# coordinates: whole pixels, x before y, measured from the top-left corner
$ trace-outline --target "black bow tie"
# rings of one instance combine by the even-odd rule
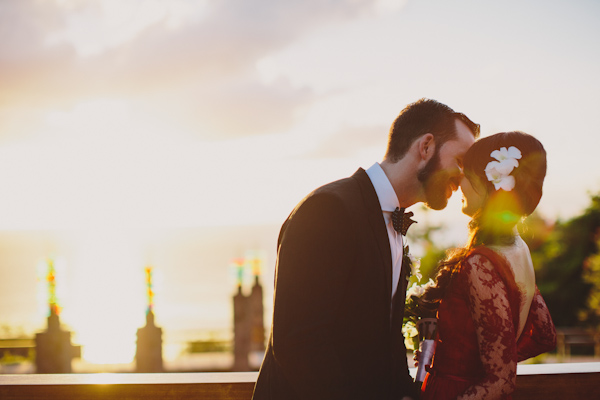
[[[405,208],[401,208],[396,207],[396,209],[392,213],[392,220],[393,226],[396,231],[400,233],[404,236],[406,235],[407,231],[411,224],[415,223],[417,222],[411,219],[414,214],[412,211],[405,213]]]

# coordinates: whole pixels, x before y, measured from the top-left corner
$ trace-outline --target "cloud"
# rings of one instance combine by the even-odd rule
[[[224,82],[213,87],[207,86],[191,92],[189,98],[183,103],[185,107],[176,108],[178,115],[191,126],[199,126],[206,132],[216,132],[223,136],[233,137],[251,134],[261,134],[284,131],[293,125],[303,107],[313,101],[315,97],[312,91],[307,88],[293,88],[287,80],[279,80],[267,85],[261,83],[253,79],[246,78],[239,81]]]
[[[65,26],[48,2],[36,4],[25,1],[16,2],[0,2],[0,85],[3,89],[0,93],[0,106],[22,102],[35,101],[49,92],[53,92],[56,88],[56,83],[61,78],[63,70],[69,69],[76,59],[75,51],[71,46],[64,44],[49,46],[45,45],[44,40],[45,34]]]
[[[284,2],[264,0],[252,2],[222,1],[214,3],[208,14],[199,20],[192,20],[176,29],[170,28],[164,20],[158,21],[145,29],[134,39],[97,57],[91,63],[104,66],[104,76],[115,82],[116,86],[137,90],[160,88],[165,84],[189,84],[190,80],[211,81],[227,78],[249,69],[254,69],[256,62],[271,52],[281,49],[307,31],[327,22],[356,16],[370,1],[351,1],[341,0],[325,3],[317,1],[302,1]]]
[[[382,125],[371,125],[369,126],[359,126],[345,127],[336,133],[330,136],[326,139],[312,152],[307,156],[310,158],[351,158],[361,153],[370,149],[375,148],[379,157],[383,157],[383,152],[386,147],[389,127]]]
[[[197,116],[216,133],[224,135],[276,131],[291,123],[293,113],[311,99],[308,90],[280,82],[262,83],[256,72],[256,63],[262,58],[287,46],[306,32],[327,23],[355,18],[373,7],[373,0],[297,1],[285,2],[270,0],[248,2],[228,1],[207,1],[205,10],[173,25],[171,15],[167,12],[160,18],[150,18],[147,25],[139,23],[145,4],[169,5],[165,3],[128,1],[134,12],[131,18],[140,27],[134,33],[130,30],[123,34],[123,41],[100,42],[92,54],[82,55],[83,36],[90,34],[90,40],[100,40],[103,28],[107,36],[115,26],[101,21],[109,16],[99,1],[80,2],[52,1],[24,1],[0,3],[0,87],[0,108],[14,107],[27,108],[32,112],[37,108],[69,108],[83,98],[106,97],[126,97],[158,101],[153,109],[160,109],[161,96],[193,102],[180,105],[179,116],[191,123]],[[232,114],[241,122],[233,124]],[[128,21],[121,21],[118,29]],[[185,110],[194,111],[185,116]]]

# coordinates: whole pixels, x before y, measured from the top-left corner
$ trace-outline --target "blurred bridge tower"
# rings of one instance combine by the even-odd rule
[[[238,289],[233,298],[234,312],[234,360],[233,371],[245,371],[258,370],[264,354],[265,348],[264,312],[263,299],[263,289],[259,281],[261,262],[260,258],[254,258],[250,260],[243,259],[235,261],[238,269]],[[242,292],[242,285],[243,269],[249,262],[252,264],[252,272],[254,276],[254,284],[250,294],[246,297]]]
[[[233,296],[234,316],[234,343],[233,347],[234,353],[234,363],[232,369],[234,371],[250,371],[249,359],[248,357],[250,349],[250,328],[248,315],[247,298],[242,292],[242,286],[238,284],[238,292]]]
[[[146,276],[146,280],[148,304],[146,315],[146,325],[137,331],[136,368],[136,372],[143,373],[148,373],[163,372],[162,341],[162,328],[155,325],[155,317],[153,311],[153,300],[154,294],[152,284],[152,267],[145,267]]]
[[[54,264],[53,260],[48,260],[48,272],[47,276],[49,299],[49,306],[50,314],[47,320],[47,329],[43,332],[37,333],[35,338],[36,352],[35,358],[36,372],[41,374],[50,373],[72,373],[72,368],[71,364],[73,358],[78,358],[82,355],[80,346],[73,346],[71,343],[71,331],[61,330],[59,315],[60,309],[57,303],[56,290],[56,280]]]
[[[263,303],[263,289],[259,281],[259,276],[255,274],[255,281],[250,295],[248,299],[250,310],[250,327],[251,331],[250,344],[250,364],[253,369],[258,369],[264,356],[265,348],[264,308]]]

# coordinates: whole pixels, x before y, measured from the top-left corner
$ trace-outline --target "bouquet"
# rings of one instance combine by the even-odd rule
[[[415,380],[422,383],[426,374],[426,367],[430,366],[435,347],[435,336],[437,328],[436,308],[428,306],[418,301],[425,292],[427,288],[435,284],[430,278],[427,283],[420,285],[415,282],[407,291],[403,325],[402,329],[405,339],[406,346],[414,351],[419,350],[418,363],[419,363]],[[421,280],[420,274],[414,274]]]

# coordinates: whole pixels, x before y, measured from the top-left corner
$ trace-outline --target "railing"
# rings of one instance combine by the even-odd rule
[[[557,328],[557,356],[559,361],[569,360],[571,356],[571,346],[586,347],[591,347],[594,351],[594,357],[600,359],[600,330],[596,329],[572,327],[565,327],[561,328]]]
[[[513,400],[562,399],[575,399],[600,400],[600,362],[591,362],[589,363],[570,363],[548,364],[517,365],[517,389],[513,396]]]
[[[173,373],[151,374],[114,374],[0,375],[0,399],[5,400],[19,399],[70,400],[78,399],[95,400],[117,399],[122,400],[172,400],[195,399],[226,400],[247,400],[251,398],[255,380],[257,376],[257,372],[243,372],[241,373]],[[584,363],[518,365],[517,390],[513,396],[514,400],[526,399],[530,400],[541,399],[547,400],[558,399],[600,399],[600,362]],[[413,376],[416,370],[410,369]]]

